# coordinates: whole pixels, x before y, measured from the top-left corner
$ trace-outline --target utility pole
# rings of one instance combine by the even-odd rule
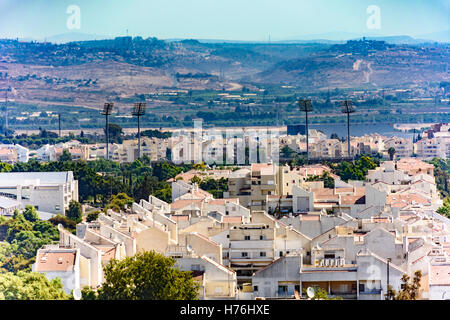
[[[58,113],[58,123],[59,133],[59,137],[61,137],[61,113]]]
[[[352,101],[350,100],[344,100],[346,101],[341,101],[342,111],[341,109],[342,113],[348,114],[347,115],[347,127],[348,135],[347,139],[348,145],[348,157],[351,158],[350,138],[350,113],[354,113],[355,111],[354,106],[353,108]]]
[[[307,155],[307,161],[309,161],[309,136],[308,117],[308,113],[313,111],[312,103],[311,100],[304,100],[302,98],[299,102],[300,111],[305,112],[305,116],[306,116],[305,120],[306,128],[306,137]]]
[[[391,258],[387,258],[387,292],[388,292],[390,284],[389,283],[389,267],[391,260]]]
[[[142,103],[136,103],[134,104],[134,108],[132,114],[132,115],[137,117],[138,121],[138,159],[141,158],[141,145],[140,138],[141,140],[140,129],[140,117],[144,115],[145,115],[145,113],[146,103],[144,102]]]
[[[8,99],[8,88],[6,88],[5,91],[5,127],[4,132],[6,138],[8,131],[8,113],[7,109]]]
[[[106,117],[106,126],[105,130],[106,138],[106,159],[109,159],[109,126],[108,119],[109,115],[111,115],[114,104],[115,103],[106,103],[105,102],[103,111],[100,113]]]

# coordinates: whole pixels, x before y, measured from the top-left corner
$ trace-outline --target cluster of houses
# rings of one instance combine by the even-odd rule
[[[248,129],[227,129],[227,137],[195,129],[178,134],[166,139],[141,137],[141,155],[147,156],[153,161],[171,160],[176,163],[203,161],[209,163],[221,163],[226,156],[226,162],[230,164],[245,164],[245,146],[249,147],[250,151],[258,149],[260,162],[278,159],[280,149],[286,146],[298,153],[307,152],[306,136],[301,134],[293,135],[265,133]],[[379,134],[372,134],[359,137],[352,137],[350,143],[351,157],[361,154],[375,155],[380,154],[387,160],[390,156],[388,150],[392,148],[396,151],[394,157],[398,159],[415,156],[420,158],[429,159],[436,157],[444,159],[450,158],[450,123],[439,123],[431,126],[429,130],[425,131],[418,141],[399,137],[386,137]],[[64,150],[70,153],[73,159],[90,161],[106,157],[106,143],[88,144],[83,144],[75,140],[54,145],[45,145],[36,150],[30,150],[19,145],[0,145],[0,161],[6,163],[27,162],[31,157],[41,161],[56,161],[62,155]],[[322,132],[314,129],[309,131],[309,154],[311,158],[340,158],[349,156],[347,142],[334,138],[329,138]],[[121,163],[127,163],[132,162],[138,158],[138,139],[126,140],[121,143],[112,143],[109,148],[109,159]],[[250,152],[250,162],[256,162],[258,156]]]
[[[395,151],[395,158],[398,159],[415,156],[421,158],[430,159],[435,157],[445,159],[450,158],[450,124],[447,123],[433,124],[430,129],[425,131],[417,141],[416,137],[411,138],[393,137],[386,137],[379,134],[372,134],[359,137],[352,137],[350,143],[350,148],[351,156],[355,156],[361,154],[375,155],[379,154],[388,159],[390,156],[388,150],[392,147]],[[321,132],[316,130],[310,130],[309,147],[309,153],[311,158],[339,158],[348,156],[348,149],[347,142],[335,138],[331,139]],[[294,135],[280,137],[280,147],[287,146],[297,152],[304,152],[306,149],[306,138],[302,135]]]
[[[166,256],[174,258],[181,270],[191,271],[200,285],[199,294],[200,299],[287,299],[304,298],[306,288],[324,289],[329,296],[347,299],[372,300],[384,299],[389,285],[399,292],[402,288],[401,277],[406,274],[412,277],[417,270],[422,272],[420,299],[450,299],[450,221],[435,212],[442,205],[433,176],[433,166],[412,157],[395,161],[387,161],[374,170],[370,170],[365,181],[343,181],[330,173],[334,181],[334,188],[326,188],[323,181],[314,181],[316,177],[332,170],[320,164],[294,168],[268,163],[255,164],[235,170],[190,171],[172,179],[172,200],[170,204],[151,196],[119,212],[111,210],[100,214],[96,221],[78,223],[75,235],[59,226],[60,238],[59,244],[46,246],[38,251],[33,270],[44,273],[50,278],[62,278],[66,292],[86,286],[97,288],[104,280],[102,266],[111,259],[122,259],[143,250],[154,250]],[[216,199],[190,180],[195,177],[228,178],[228,190],[221,199]]]

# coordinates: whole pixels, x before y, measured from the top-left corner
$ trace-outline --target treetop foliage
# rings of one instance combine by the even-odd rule
[[[190,272],[184,272],[175,267],[175,260],[164,256],[154,251],[139,252],[134,256],[126,258],[122,260],[111,260],[104,268],[105,283],[95,293],[87,288],[82,291],[84,299],[113,300],[193,300],[197,299],[198,293],[198,284],[194,281]]]

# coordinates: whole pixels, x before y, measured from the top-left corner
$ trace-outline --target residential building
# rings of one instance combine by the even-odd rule
[[[67,294],[71,294],[75,290],[82,290],[80,283],[81,276],[80,261],[81,257],[79,248],[61,248],[58,246],[48,245],[37,251],[36,261],[32,266],[32,271],[45,274],[48,279],[52,280],[57,278],[61,279],[64,289]]]
[[[78,181],[74,179],[72,171],[65,172],[16,172],[0,173],[0,196],[11,198],[21,203],[22,207],[29,204],[34,206],[40,211],[64,215],[69,206],[70,201],[74,200],[78,202]]]

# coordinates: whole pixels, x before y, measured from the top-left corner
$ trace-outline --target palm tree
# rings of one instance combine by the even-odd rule
[[[395,152],[396,152],[395,149],[396,148],[390,147],[387,152],[388,152],[391,162],[394,158]]]

